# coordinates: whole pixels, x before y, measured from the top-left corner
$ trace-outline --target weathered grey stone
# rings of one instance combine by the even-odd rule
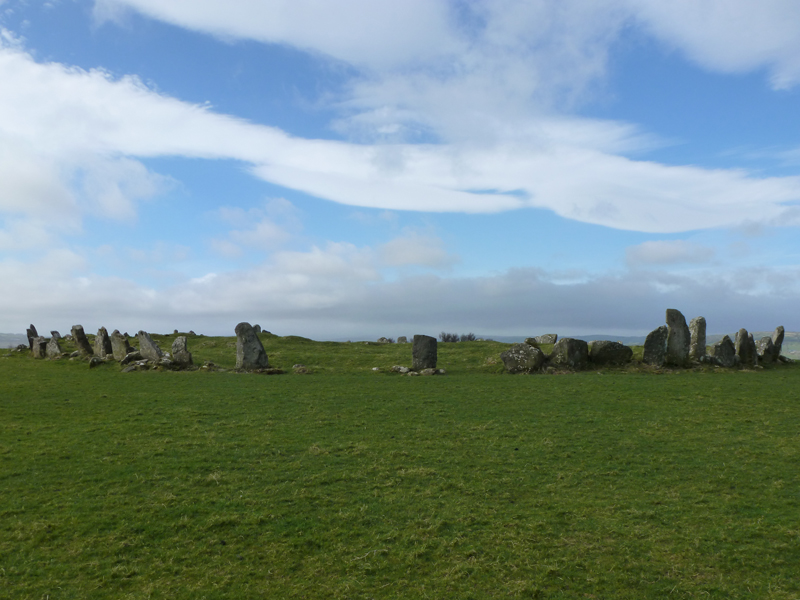
[[[42,359],[46,358],[47,339],[41,336],[36,336],[31,341],[31,346],[32,350],[33,358],[38,359]]]
[[[399,365],[396,365],[392,366],[391,371],[394,372],[405,374],[409,372],[410,370],[409,368],[404,366]]]
[[[742,366],[752,367],[758,365],[758,357],[755,342],[752,334],[749,334],[746,329],[742,328],[737,332],[735,346],[736,355],[739,357],[739,361]]]
[[[33,324],[30,324],[30,327],[26,331],[29,347],[30,350],[33,351],[33,340],[39,336],[38,332]]]
[[[54,336],[50,338],[50,339],[46,346],[46,357],[52,359],[61,358],[62,354],[62,350],[59,344],[59,339]]]
[[[144,359],[151,360],[156,362],[160,361],[163,355],[162,351],[147,332],[140,330],[137,334],[137,339],[139,347],[139,351]]]
[[[558,340],[558,334],[543,334],[545,335],[535,336],[533,339],[539,344],[555,344]]]
[[[648,334],[645,341],[643,353],[643,362],[655,366],[664,366],[666,359],[666,349],[669,330],[666,326],[661,326]]]
[[[514,344],[511,348],[501,353],[500,357],[509,373],[531,373],[539,371],[543,365],[546,359],[545,355],[539,348],[526,343]]]
[[[236,346],[236,368],[244,370],[252,370],[269,368],[268,357],[261,342],[257,336],[252,326],[249,323],[243,322],[236,325],[235,332],[237,337]]]
[[[630,347],[626,346],[619,342],[602,340],[598,340],[589,343],[589,359],[593,364],[602,365],[620,365],[628,363],[632,359],[633,351]]]
[[[61,336],[59,332],[55,330],[51,331],[51,339],[54,338],[58,341],[62,340],[61,339]]]
[[[589,360],[588,351],[588,345],[585,341],[572,338],[561,338],[555,344],[552,352],[550,356],[550,363],[556,366],[567,367],[576,370],[585,369],[588,365]]]
[[[119,330],[114,330],[111,335],[110,338],[113,356],[116,361],[120,362],[125,359],[125,357],[133,351],[133,349],[130,344],[127,337],[119,332]]]
[[[710,356],[711,362],[725,368],[732,368],[736,363],[736,351],[734,343],[726,334],[721,340],[712,345]]]
[[[690,333],[685,318],[680,311],[673,309],[666,309],[666,320],[668,331],[665,364],[675,366],[686,366],[689,361]]]
[[[171,353],[173,362],[183,367],[185,367],[193,365],[192,355],[188,350],[186,336],[178,336],[173,342],[171,349]]]
[[[408,340],[406,336],[401,336],[397,338],[397,343],[400,344],[408,343]]]
[[[122,366],[129,364],[133,362],[143,360],[142,354],[138,351],[132,351],[126,355],[123,359],[119,361]]]
[[[113,355],[113,350],[106,327],[100,327],[95,338],[94,351],[94,355],[102,359],[103,359],[108,355]]]
[[[760,364],[770,364],[776,361],[778,356],[775,352],[775,347],[771,336],[765,336],[756,343],[756,350]]]
[[[255,324],[254,326],[253,324],[253,329],[256,334],[260,334],[262,333],[262,329],[260,325],[259,324]]]
[[[103,364],[104,364],[104,362],[100,357],[94,356],[90,358],[89,365],[89,369],[94,368]]]
[[[412,352],[412,370],[419,371],[429,368],[436,368],[437,364],[437,340],[433,337],[425,335],[415,335],[413,339]]]
[[[378,337],[377,343],[386,344],[390,343],[390,341],[388,338],[384,337],[380,337],[379,339]]]
[[[783,326],[778,326],[773,333],[772,340],[778,354],[779,356],[782,349],[782,344],[784,340],[785,331]]]
[[[534,337],[529,337],[524,340],[524,344],[537,348],[539,348],[539,343],[538,338]]]
[[[71,334],[78,347],[78,351],[84,356],[93,356],[93,349],[86,336],[84,329],[81,325],[74,325],[71,329]]]
[[[693,318],[690,322],[689,326],[690,334],[690,344],[689,355],[690,359],[700,361],[706,354],[706,320],[703,316]]]

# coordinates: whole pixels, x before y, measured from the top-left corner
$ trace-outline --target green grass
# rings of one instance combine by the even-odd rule
[[[655,374],[611,370],[559,376],[509,376],[497,359],[504,344],[440,344],[439,361],[448,376],[410,378],[384,372],[393,364],[410,364],[410,345],[327,344],[264,335],[272,365],[288,369],[298,361],[312,367],[313,375],[262,376],[204,372],[147,372],[123,374],[112,364],[89,370],[83,362],[35,361],[20,354],[0,355],[0,598],[697,598],[800,598],[800,470],[800,367],[784,366],[755,372],[708,370]],[[231,338],[191,338],[194,358],[233,367]]]

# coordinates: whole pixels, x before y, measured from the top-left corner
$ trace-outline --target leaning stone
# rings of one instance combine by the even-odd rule
[[[31,340],[31,343],[33,358],[38,359],[42,359],[46,358],[47,339],[41,336],[37,336]]]
[[[747,367],[757,366],[758,362],[758,357],[754,340],[753,335],[748,333],[746,329],[741,328],[736,336],[735,349],[741,365]]]
[[[139,351],[144,359],[150,360],[157,362],[164,356],[162,351],[147,332],[140,330],[137,334],[137,339],[139,346]]]
[[[437,353],[437,339],[430,336],[418,334],[414,336],[412,350],[412,370],[419,371],[429,368],[436,368],[438,356]]]
[[[261,342],[250,323],[243,322],[236,325],[235,332],[237,337],[236,346],[236,369],[249,370],[264,369],[269,367],[268,361],[268,357]]]
[[[46,357],[52,359],[61,358],[62,354],[62,350],[59,344],[58,338],[54,336],[50,338],[50,340],[46,346]]]
[[[545,334],[543,335],[534,337],[534,340],[539,344],[555,344],[558,340],[558,334]]]
[[[600,365],[620,365],[628,363],[632,359],[633,351],[630,347],[626,346],[619,342],[602,340],[597,340],[589,344],[589,359],[593,364]]]
[[[185,367],[193,365],[192,355],[188,350],[186,336],[178,336],[173,342],[171,349],[172,361],[183,367]]]
[[[61,336],[59,332],[57,330],[53,330],[52,332],[51,330],[51,339],[54,338],[58,341],[59,340],[61,340]]]
[[[130,344],[127,337],[119,332],[119,330],[114,330],[110,337],[112,352],[114,359],[120,362],[129,354],[133,351],[133,349]]]
[[[100,327],[95,338],[94,355],[102,359],[103,359],[108,355],[113,355],[113,350],[106,327]]]
[[[772,337],[772,341],[775,348],[776,357],[779,356],[782,350],[782,344],[784,340],[785,331],[783,326],[779,326],[774,330]]]
[[[71,330],[71,334],[82,355],[87,356],[93,356],[93,349],[86,336],[84,329],[81,325],[74,325]]]
[[[734,343],[726,334],[721,340],[712,345],[710,357],[713,363],[721,367],[728,368],[732,368],[736,363],[736,351]]]
[[[645,341],[642,361],[647,364],[660,367],[664,365],[666,360],[666,347],[668,335],[668,328],[665,326],[661,326],[648,334]]]
[[[756,343],[756,352],[758,356],[758,359],[761,364],[769,364],[774,362],[778,358],[775,354],[775,347],[771,336],[765,336]]]
[[[38,332],[33,324],[30,324],[30,327],[26,331],[28,342],[28,346],[29,350],[33,351],[33,340],[39,336]]]
[[[82,353],[81,352],[76,350],[77,351],[74,351],[69,355],[70,359],[76,359],[81,357],[82,355]]]
[[[408,343],[407,337],[405,336],[401,336],[397,338],[397,343],[400,344]]]
[[[529,337],[524,340],[524,344],[537,348],[539,348],[539,342],[537,338],[535,337]]]
[[[550,356],[550,363],[556,366],[565,367],[576,370],[581,370],[588,366],[589,359],[587,342],[578,339],[570,338],[561,338],[555,344],[552,352]]]
[[[690,332],[685,319],[681,312],[675,309],[666,309],[666,321],[668,329],[667,343],[665,360],[666,364],[674,366],[686,366],[689,361],[690,337]]]
[[[123,359],[119,361],[122,366],[129,364],[129,363],[142,360],[143,358],[142,354],[138,351],[132,351],[126,355]]]
[[[689,322],[690,338],[690,342],[689,355],[690,359],[700,361],[706,354],[706,320],[703,316],[694,318]]]
[[[532,373],[540,370],[546,359],[544,354],[539,348],[526,343],[515,344],[509,349],[502,353],[500,357],[504,364],[506,371],[513,374],[520,373]]]
[[[260,334],[262,333],[262,329],[260,325],[259,324],[255,324],[254,326],[253,324],[253,329],[256,334]]]

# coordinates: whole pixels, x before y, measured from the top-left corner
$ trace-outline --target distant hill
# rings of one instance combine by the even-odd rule
[[[0,333],[0,348],[12,348],[18,345],[23,344],[28,344],[28,340],[26,334],[14,334]]]

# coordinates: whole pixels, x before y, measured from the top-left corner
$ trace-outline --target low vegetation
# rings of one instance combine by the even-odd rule
[[[499,355],[508,345],[479,341],[439,346],[439,365],[449,372],[445,377],[407,377],[389,372],[391,364],[410,364],[410,344],[329,343],[265,334],[261,338],[274,366],[290,371],[281,377],[228,372],[144,372],[124,374],[112,363],[91,370],[81,361],[35,361],[22,353],[0,353],[0,598],[123,598],[456,598],[798,598],[800,553],[800,366],[783,365],[756,371],[703,369],[670,372],[639,366],[561,375],[504,375]],[[196,361],[234,367],[235,339],[197,336],[188,342]],[[311,375],[292,374],[296,363],[306,364]],[[175,336],[152,336],[166,349]]]

